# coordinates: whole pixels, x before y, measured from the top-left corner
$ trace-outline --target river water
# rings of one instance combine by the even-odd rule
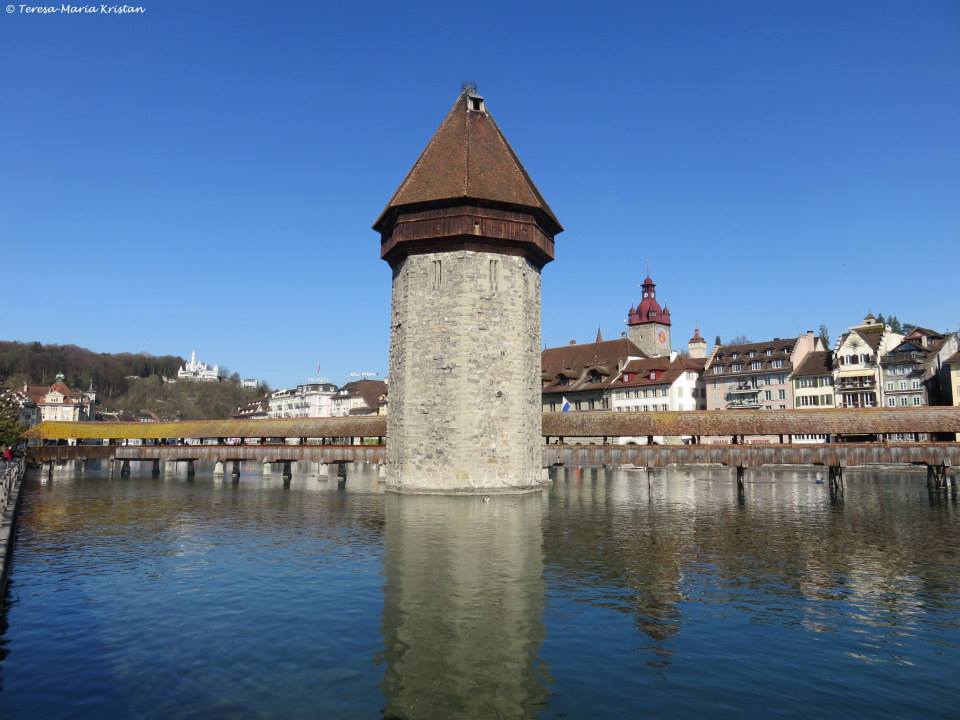
[[[749,474],[742,498],[726,470],[679,469],[654,473],[592,470],[562,474],[543,495],[476,499],[386,495],[374,472],[351,468],[345,488],[317,476],[296,475],[286,488],[280,476],[215,479],[202,468],[191,482],[184,476],[113,478],[95,472],[29,476],[25,484],[0,649],[0,718],[538,718],[957,717],[960,712],[960,527],[956,497],[928,493],[923,475],[888,471],[848,471],[845,495],[832,500],[822,472],[772,470]]]

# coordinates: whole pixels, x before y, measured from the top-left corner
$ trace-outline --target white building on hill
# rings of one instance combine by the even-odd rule
[[[212,368],[207,364],[196,360],[196,351],[194,350],[191,355],[191,360],[178,370],[178,380],[215,381],[219,381],[220,377],[219,367],[215,364]]]

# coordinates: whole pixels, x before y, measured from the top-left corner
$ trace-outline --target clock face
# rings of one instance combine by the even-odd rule
[[[661,343],[665,343],[666,341],[666,335],[665,331],[661,330],[659,333],[658,338]]]

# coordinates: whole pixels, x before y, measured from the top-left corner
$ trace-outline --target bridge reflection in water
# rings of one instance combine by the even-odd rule
[[[488,502],[473,497],[403,496],[388,494],[385,500],[384,609],[382,623],[385,645],[386,672],[384,682],[388,718],[429,717],[462,718],[535,717],[546,703],[545,671],[537,657],[544,637],[543,613],[544,595],[541,522],[545,496],[493,496]]]

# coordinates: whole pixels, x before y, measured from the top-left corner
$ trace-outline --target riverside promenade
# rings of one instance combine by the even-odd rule
[[[12,551],[16,515],[19,504],[21,487],[26,467],[24,458],[11,462],[0,462],[0,598],[5,592],[8,574],[8,566]]]

